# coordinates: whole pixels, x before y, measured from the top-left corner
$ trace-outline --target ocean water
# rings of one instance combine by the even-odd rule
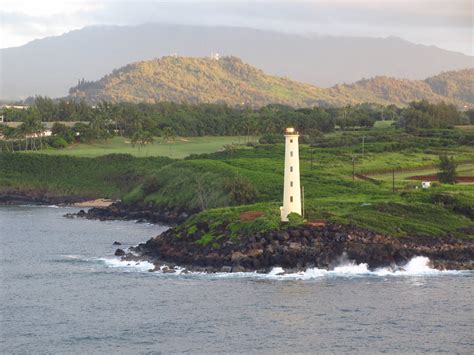
[[[203,353],[241,352],[282,353],[298,352],[315,353],[416,353],[422,352],[474,353],[474,272],[441,272],[428,268],[426,258],[414,258],[404,271],[394,272],[387,269],[369,271],[365,265],[357,265],[347,262],[330,271],[315,269],[288,275],[277,268],[265,275],[251,273],[185,274],[179,270],[174,274],[148,272],[151,264],[122,262],[113,256],[115,250],[114,241],[120,241],[127,248],[162,232],[167,227],[130,222],[104,222],[63,218],[64,214],[77,209],[65,208],[21,206],[0,208],[0,353],[169,353],[180,352]]]

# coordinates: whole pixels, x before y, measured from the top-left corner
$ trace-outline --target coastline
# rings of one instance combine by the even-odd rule
[[[143,222],[165,224],[175,226],[185,221],[192,213],[185,211],[160,209],[141,204],[126,204],[120,201],[116,201],[105,206],[93,206],[86,211],[82,209],[78,212],[65,215],[68,218],[80,218],[93,219],[102,221],[111,220],[123,220],[128,221],[132,220],[140,223]],[[83,207],[79,206],[75,205],[75,207]]]
[[[83,208],[104,207],[108,207],[119,201],[117,200],[99,197],[100,198],[94,198],[71,195],[60,195],[50,194],[39,189],[18,190],[14,189],[8,190],[9,189],[1,191],[0,196],[0,205],[19,205],[23,204],[38,205],[55,205],[73,207]]]
[[[72,207],[82,207],[80,208],[87,207],[91,208],[96,207],[108,207],[112,205],[114,203],[119,201],[110,199],[103,198],[99,198],[97,199],[93,199],[81,202],[77,202],[73,204],[72,203]]]
[[[449,236],[427,236],[393,237],[380,234],[355,226],[333,224],[319,225],[304,225],[277,231],[269,231],[249,236],[231,236],[228,230],[222,229],[222,234],[217,243],[203,245],[198,242],[208,231],[207,223],[202,223],[195,232],[183,235],[172,226],[178,226],[196,211],[161,210],[140,204],[128,204],[103,198],[91,199],[75,196],[54,196],[25,193],[21,194],[0,194],[0,204],[7,205],[27,204],[72,206],[81,209],[76,213],[65,214],[66,218],[81,218],[101,220],[124,220],[164,224],[170,225],[172,228],[157,236],[128,250],[117,249],[115,255],[130,261],[149,261],[155,265],[155,272],[165,265],[169,266],[169,272],[173,272],[173,266],[183,267],[190,271],[219,272],[241,272],[245,271],[268,272],[275,267],[281,267],[288,271],[303,271],[310,267],[330,269],[343,260],[359,264],[366,263],[370,269],[389,267],[395,270],[403,267],[412,257],[425,256],[429,258],[432,267],[441,270],[474,270],[474,239]]]
[[[36,205],[49,205],[72,206],[78,203],[81,203],[92,200],[90,197],[86,197],[73,195],[64,195],[50,194],[47,190],[37,189],[7,189],[9,188],[0,190],[0,205],[21,205],[25,204]]]
[[[413,258],[419,256],[429,257],[432,268],[440,270],[474,270],[474,239],[456,238],[452,236],[434,237],[393,237],[375,233],[368,230],[349,225],[329,224],[324,226],[302,226],[280,231],[270,231],[246,237],[235,238],[226,234],[213,244],[203,245],[197,242],[205,232],[206,226],[191,234],[184,236],[178,234],[176,228],[172,228],[162,234],[132,248],[127,252],[121,249],[117,249],[115,256],[121,256],[123,260],[146,261],[153,263],[157,272],[165,264],[173,273],[173,267],[178,266],[188,270],[213,273],[218,272],[255,272],[267,273],[277,266],[289,272],[301,271],[315,267],[330,270],[344,261],[359,264],[367,264],[371,270],[388,267],[394,270],[402,269]]]

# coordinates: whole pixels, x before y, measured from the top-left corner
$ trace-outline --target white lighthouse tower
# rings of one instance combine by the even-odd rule
[[[284,181],[283,204],[280,208],[281,214],[281,222],[288,222],[288,214],[293,213],[302,214],[301,199],[300,180],[299,157],[299,145],[298,141],[299,135],[297,131],[293,128],[286,128],[285,133],[285,160]]]

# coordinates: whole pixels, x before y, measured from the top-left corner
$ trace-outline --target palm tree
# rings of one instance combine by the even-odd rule
[[[141,147],[143,143],[142,136],[142,130],[139,130],[134,133],[131,139],[131,143],[133,147],[137,146],[139,154],[140,154]]]
[[[162,135],[164,139],[165,143],[166,142],[174,141],[174,140],[176,137],[176,135],[173,129],[172,128],[167,126],[168,127],[164,127],[162,131]]]
[[[154,143],[154,139],[152,133],[148,131],[141,131],[143,132],[141,138],[143,145],[147,146],[147,151],[146,155],[148,156],[148,144],[152,144]]]

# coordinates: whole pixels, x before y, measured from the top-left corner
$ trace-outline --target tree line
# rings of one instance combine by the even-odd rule
[[[443,103],[432,104],[426,101],[413,102],[403,109],[393,105],[384,106],[366,103],[341,107],[326,107],[296,108],[279,104],[273,104],[257,109],[246,107],[233,107],[223,104],[195,104],[163,102],[151,103],[120,103],[114,104],[103,102],[93,106],[81,101],[60,99],[56,100],[47,97],[37,96],[31,106],[25,109],[11,108],[3,108],[0,113],[5,121],[23,122],[17,129],[0,125],[0,134],[8,141],[23,140],[24,149],[32,149],[36,135],[43,130],[45,122],[76,122],[72,128],[56,124],[53,128],[53,137],[47,140],[49,145],[60,147],[77,140],[84,142],[119,135],[130,138],[138,145],[150,143],[155,136],[205,136],[245,135],[250,136],[281,134],[285,127],[294,126],[304,135],[313,136],[334,131],[335,129],[348,130],[373,127],[375,122],[381,120],[395,121],[397,126],[411,132],[418,129],[429,128],[448,128],[454,125],[473,122],[473,111],[460,112],[455,106]]]

